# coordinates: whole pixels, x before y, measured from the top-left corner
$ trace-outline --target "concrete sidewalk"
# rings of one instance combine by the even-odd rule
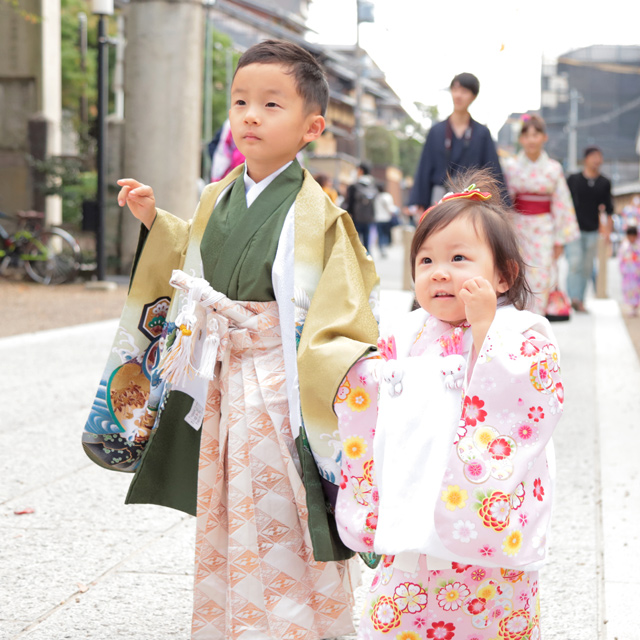
[[[0,340],[0,431],[3,445],[0,451],[0,639],[19,638],[35,640],[128,638],[138,640],[188,639],[191,615],[194,520],[165,508],[122,504],[131,476],[101,470],[86,459],[79,438],[116,328],[116,320]],[[640,486],[636,461],[640,434],[634,427],[639,413],[640,365],[614,300],[589,301],[591,313],[554,326],[561,348],[566,395],[565,414],[555,437],[557,460],[557,495],[551,543],[551,561],[541,574],[543,640],[635,640],[640,634],[632,612],[640,591],[640,541],[638,537]],[[386,313],[397,312],[410,303],[411,295],[393,290],[401,281],[401,248],[393,247],[388,260],[379,264],[385,286],[382,301]],[[31,514],[16,515],[26,508],[35,509]]]

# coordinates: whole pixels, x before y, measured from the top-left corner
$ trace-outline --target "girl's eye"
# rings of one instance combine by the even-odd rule
[[[273,108],[278,106],[277,103],[273,102],[268,102],[266,106],[269,108]]]
[[[466,260],[465,256],[458,254],[453,257],[453,261],[455,262],[462,261]]]
[[[421,264],[429,264],[431,263],[431,259],[428,257],[423,257],[421,260]]]

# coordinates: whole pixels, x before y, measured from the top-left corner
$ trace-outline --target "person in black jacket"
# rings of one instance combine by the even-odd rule
[[[479,80],[471,73],[460,73],[453,78],[450,87],[454,108],[453,113],[444,121],[433,125],[427,137],[416,173],[408,204],[414,207],[414,212],[418,214],[439,200],[444,194],[443,186],[449,173],[453,176],[460,171],[473,167],[489,169],[500,184],[503,197],[510,203],[495,146],[488,128],[472,119],[468,110],[479,93]]]
[[[581,312],[587,311],[584,305],[586,287],[592,275],[598,244],[598,238],[601,233],[608,244],[613,226],[613,208],[610,180],[600,173],[603,157],[601,150],[595,146],[588,146],[584,152],[584,167],[582,172],[570,175],[567,181],[573,200],[581,237],[565,246],[565,250],[569,268],[567,283],[568,292],[575,310]],[[607,224],[601,224],[600,215],[602,211],[607,214]]]

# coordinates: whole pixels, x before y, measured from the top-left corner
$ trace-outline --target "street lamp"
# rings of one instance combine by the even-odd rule
[[[107,17],[114,14],[114,0],[92,0],[92,12],[99,16],[98,31],[98,123],[97,158],[97,210],[96,247],[97,279],[102,282],[105,278],[105,222],[106,170],[107,166],[106,157],[106,118],[108,105],[107,101],[108,57]]]

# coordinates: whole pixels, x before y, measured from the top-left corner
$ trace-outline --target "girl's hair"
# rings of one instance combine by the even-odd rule
[[[531,115],[525,114],[527,117],[523,117],[521,126],[520,135],[522,135],[532,128],[541,133],[546,135],[546,124],[544,120],[541,116],[535,114]]]
[[[410,254],[412,278],[415,282],[415,262],[418,252],[427,238],[449,225],[454,219],[463,218],[470,220],[479,236],[484,236],[492,252],[495,268],[508,283],[509,288],[502,296],[509,303],[521,310],[526,308],[532,293],[525,276],[525,264],[521,255],[519,244],[511,216],[511,211],[501,199],[500,186],[490,171],[486,170],[473,169],[466,172],[457,174],[454,179],[449,178],[448,183],[449,190],[458,194],[473,183],[479,191],[491,193],[491,199],[484,201],[459,198],[441,202],[429,211],[418,225],[412,241]]]

